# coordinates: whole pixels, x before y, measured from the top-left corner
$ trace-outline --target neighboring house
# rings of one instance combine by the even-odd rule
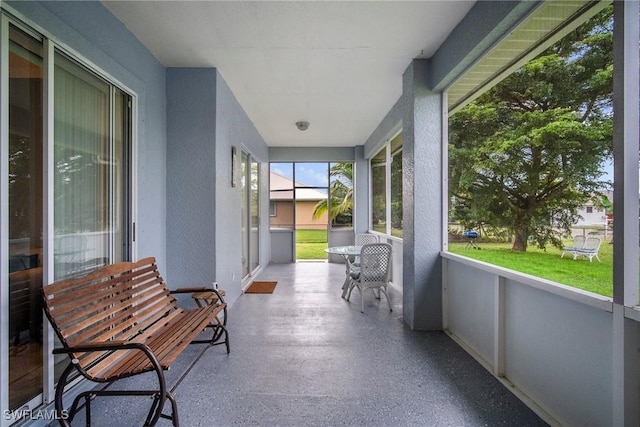
[[[594,203],[593,199],[585,204],[582,208],[577,211],[581,218],[574,225],[581,228],[591,226],[595,228],[605,227],[605,224],[611,225],[611,221],[607,221],[607,211],[598,204]],[[611,201],[613,201],[613,191],[608,191],[603,194]]]
[[[292,228],[294,224],[294,181],[274,172],[270,172],[270,204],[269,208],[270,224],[272,228]],[[327,194],[314,188],[309,188],[304,185],[299,183],[295,183],[295,229],[326,229],[328,222],[328,215],[326,211],[317,219],[312,218],[315,207],[318,202],[327,198]]]

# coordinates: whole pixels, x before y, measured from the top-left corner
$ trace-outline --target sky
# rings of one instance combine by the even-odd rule
[[[299,162],[295,164],[295,179],[298,184],[314,187],[328,187],[328,163],[303,163]],[[271,171],[293,180],[293,163],[271,163]]]

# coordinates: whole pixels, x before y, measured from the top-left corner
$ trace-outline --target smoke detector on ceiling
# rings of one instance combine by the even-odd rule
[[[295,123],[298,130],[302,131],[306,131],[309,127],[309,122],[305,121],[299,121]]]

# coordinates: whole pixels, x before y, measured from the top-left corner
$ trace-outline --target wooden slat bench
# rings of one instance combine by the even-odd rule
[[[90,425],[90,401],[96,396],[153,395],[153,401],[144,425],[154,425],[160,417],[171,419],[175,426],[179,425],[176,402],[165,381],[164,373],[190,343],[224,344],[229,354],[229,339],[225,326],[227,317],[226,304],[217,290],[205,288],[182,288],[171,292],[160,275],[154,258],[147,258],[136,262],[124,262],[105,266],[85,276],[58,281],[42,288],[45,312],[63,346],[54,350],[54,354],[67,354],[71,361],[59,380],[56,391],[55,404],[58,415],[63,413],[63,394],[70,374],[75,370],[89,380],[100,383],[111,383],[116,380],[152,371],[156,374],[159,385],[155,390],[114,390],[105,388],[82,393],[75,398],[66,419],[60,419],[60,424],[68,426],[79,408],[80,399],[85,398],[87,425]],[[172,294],[200,292],[216,292],[218,303],[187,310],[179,307]],[[171,416],[161,412],[167,399],[171,402]],[[206,329],[213,331],[210,339],[196,339]]]

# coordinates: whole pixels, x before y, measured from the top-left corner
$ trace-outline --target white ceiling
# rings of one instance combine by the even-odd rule
[[[268,145],[306,147],[352,146],[363,144],[402,94],[402,74],[413,58],[429,58],[476,1],[149,1],[104,1],[105,6],[167,67],[216,67]],[[309,129],[303,132],[296,128],[295,121],[310,121]]]

